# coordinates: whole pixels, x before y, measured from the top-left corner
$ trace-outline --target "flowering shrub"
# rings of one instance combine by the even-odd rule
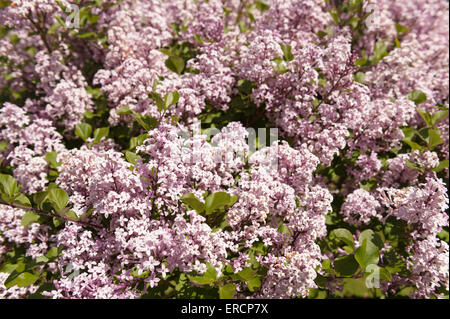
[[[207,0],[59,0],[0,0],[0,298],[325,298],[330,297],[449,298],[448,146],[449,116],[449,6],[446,0]]]

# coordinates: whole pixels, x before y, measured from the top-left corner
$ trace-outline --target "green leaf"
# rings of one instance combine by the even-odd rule
[[[229,283],[219,288],[219,293],[220,299],[232,299],[235,293],[236,287],[233,283]]]
[[[436,235],[442,240],[443,240],[448,243],[449,241],[449,231],[443,230],[442,230]]]
[[[432,149],[436,146],[443,144],[443,141],[438,130],[436,129],[430,129],[428,133],[429,137],[428,138],[428,143],[430,148]]]
[[[355,259],[354,255],[350,254],[345,256],[339,257],[334,260],[334,269],[338,274],[338,275],[346,277],[354,275],[358,270],[359,266]]]
[[[154,100],[157,106],[159,111],[161,112],[164,108],[165,104],[160,95],[156,92],[153,92],[149,94],[149,97]]]
[[[354,240],[352,235],[350,231],[346,229],[342,228],[340,228],[332,231],[332,232],[334,236],[348,245],[354,248]]]
[[[10,197],[12,197],[15,195],[19,192],[19,188],[17,184],[17,181],[12,176],[4,174],[0,174],[0,191]]]
[[[58,257],[59,254],[58,249],[57,247],[52,247],[52,249],[51,247],[45,256],[49,259],[53,259],[57,257]]]
[[[126,105],[121,107],[117,110],[117,114],[120,115],[128,115],[133,113],[133,112],[128,105]]]
[[[42,192],[40,192],[33,194],[33,198],[34,204],[35,202],[39,209],[42,209],[42,205],[47,198],[48,194],[48,192],[44,191]]]
[[[255,1],[255,4],[256,8],[262,12],[268,11],[267,10],[271,7],[268,5],[263,1]]]
[[[61,163],[57,161],[57,157],[58,153],[56,152],[47,152],[45,156],[45,159],[48,163],[50,167],[56,169],[59,165],[60,167]]]
[[[60,16],[56,16],[56,15],[54,16],[58,23],[63,27],[65,27],[65,23],[64,18],[63,20]]]
[[[287,72],[288,70],[288,69],[285,64],[283,60],[284,59],[278,58],[274,58],[273,60],[276,64],[274,68],[275,71],[280,73],[283,74]]]
[[[427,98],[425,93],[419,90],[413,90],[407,95],[408,99],[412,101],[417,105],[421,104],[425,102],[426,102]]]
[[[428,126],[432,126],[432,118],[429,112],[426,111],[420,108],[417,108],[417,111],[421,116],[425,122]]]
[[[101,97],[102,96],[102,92],[101,92],[100,88],[94,88],[90,86],[86,87],[86,92],[91,95],[93,96],[93,98],[97,99]]]
[[[49,259],[47,257],[43,256],[39,256],[35,258],[36,263],[41,264],[43,264],[48,263]]]
[[[406,161],[406,165],[408,168],[420,170],[422,172],[426,171],[425,170],[424,168],[420,167],[416,164],[407,159]]]
[[[376,265],[372,265],[371,267],[368,267],[364,273],[364,278],[368,278],[369,276],[374,277],[378,272],[378,279],[381,280],[388,281],[392,281],[391,273],[385,268],[380,267]]]
[[[129,151],[125,151],[125,156],[128,162],[134,164],[132,165],[136,165],[137,164],[137,160],[142,158],[140,156],[134,153]]]
[[[186,205],[191,208],[197,211],[197,213],[201,214],[204,210],[205,209],[205,205],[192,193],[187,193],[182,196],[180,200]]]
[[[24,194],[20,194],[14,198],[14,203],[15,203],[19,204],[23,206],[30,207],[32,206],[30,200]]]
[[[237,273],[237,275],[241,280],[246,281],[252,279],[256,276],[254,272],[251,267],[247,267]]]
[[[291,234],[291,233],[288,226],[284,223],[281,223],[278,228],[277,231],[282,233],[283,234]]]
[[[238,278],[239,278],[244,281],[245,281],[251,293],[252,292],[253,292],[260,288],[261,284],[261,281],[257,274],[253,271],[251,267],[247,267],[237,273]]]
[[[318,273],[314,281],[316,283],[317,287],[324,289],[326,286],[327,278],[319,274]]]
[[[157,127],[159,123],[158,124],[158,120],[149,115],[143,116],[139,114],[135,113],[133,116],[138,123],[146,130],[149,131]]]
[[[95,38],[95,37],[97,33],[93,32],[88,32],[84,33],[78,34],[76,36],[81,39]]]
[[[211,285],[215,282],[217,275],[216,269],[209,263],[207,263],[207,269],[205,273],[201,276],[188,276],[189,279],[193,282],[197,284],[204,285]]]
[[[11,274],[18,266],[18,264],[11,264],[5,263],[7,264],[4,264],[2,268],[1,267],[0,272],[4,273],[8,273]]]
[[[359,59],[355,61],[355,65],[358,66],[362,66],[366,64],[367,62],[367,57],[363,57],[359,58]]]
[[[28,272],[24,272],[16,276],[11,280],[8,279],[14,274],[11,274],[7,279],[4,284],[7,289],[8,289],[14,286],[23,287],[27,287],[35,283],[39,278],[39,276],[33,274]]]
[[[185,65],[183,58],[176,56],[170,56],[165,62],[166,67],[170,70],[178,74],[180,74],[183,72]]]
[[[379,270],[380,274],[380,278],[381,280],[392,281],[392,278],[390,273],[387,269],[383,268],[380,267]]]
[[[230,199],[229,204],[228,206],[230,207],[234,205],[238,200],[238,196],[236,195],[232,195]]]
[[[70,210],[69,211],[65,213],[65,216],[69,219],[75,221],[77,221],[79,219],[77,215],[74,211]]]
[[[85,213],[80,216],[80,219],[85,219],[92,215],[92,214],[94,211],[94,207],[91,206],[91,207],[87,209]]]
[[[426,127],[421,129],[417,132],[419,137],[428,144],[429,142],[429,134],[430,128],[428,127]]]
[[[48,176],[49,181],[54,181],[59,175],[57,171],[55,170],[49,170],[48,174],[49,178]]]
[[[443,143],[443,141],[438,130],[439,129],[434,128],[426,127],[418,131],[418,135],[422,140],[426,142],[429,148],[432,149],[436,146],[437,146]]]
[[[240,79],[237,83],[238,88],[241,93],[246,95],[250,95],[255,87],[256,87],[255,83],[252,82],[246,79]]]
[[[54,188],[50,190],[48,194],[48,198],[52,203],[56,211],[59,211],[66,207],[67,203],[68,203],[69,197],[67,193],[62,189],[58,188]]]
[[[53,224],[57,229],[63,222],[63,220],[59,218],[53,217]]]
[[[317,32],[317,35],[321,38],[323,38],[327,36],[327,35],[331,35],[329,34],[331,33],[324,31],[321,30]]]
[[[283,59],[288,62],[293,60],[294,58],[294,57],[291,51],[292,49],[293,48],[289,45],[288,45],[281,43],[280,45],[283,52]]]
[[[358,239],[360,243],[364,241],[366,239],[376,246],[377,248],[381,250],[384,246],[384,244],[380,236],[372,230],[371,229],[367,229],[360,233],[360,234]]]
[[[448,116],[449,112],[449,110],[442,110],[435,112],[431,117],[431,121],[432,125],[434,125],[440,121]]]
[[[93,119],[95,117],[99,116],[99,114],[96,114],[88,110],[85,111],[83,116],[88,119]]]
[[[369,192],[375,190],[378,184],[377,180],[375,178],[371,178],[360,182],[360,188],[361,188]]]
[[[361,72],[357,72],[354,76],[355,81],[359,82],[360,83],[364,83],[365,81],[365,73]]]
[[[129,149],[132,150],[136,148],[138,146],[142,145],[146,139],[147,139],[148,135],[147,133],[140,135],[136,137],[131,138],[130,141],[130,145]]]
[[[225,192],[216,192],[207,197],[205,202],[205,206],[206,214],[208,215],[212,214],[215,210],[230,204],[231,198],[229,194]]]
[[[21,225],[25,227],[37,222],[39,222],[38,221],[40,217],[39,215],[34,213],[30,211],[27,211],[23,216],[21,221]]]
[[[0,152],[4,152],[7,148],[9,144],[10,143],[6,141],[2,141],[1,143],[0,141]]]
[[[424,147],[415,142],[405,139],[404,138],[403,142],[409,145],[413,151],[415,150],[419,150],[421,151],[425,149]]]
[[[103,137],[107,137],[109,134],[110,127],[103,127],[101,128],[97,128],[94,132],[94,136],[93,134],[94,139],[94,143],[99,143],[100,141]]]
[[[180,97],[178,92],[176,91],[169,93],[165,95],[165,109],[167,109],[171,106],[177,103]]]
[[[374,47],[374,55],[370,58],[370,62],[372,65],[377,63],[386,56],[388,55],[387,48],[385,41],[377,41]]]
[[[261,287],[261,281],[259,277],[255,277],[251,279],[246,281],[248,287],[251,293],[257,290]]]
[[[195,40],[199,43],[203,45],[204,43],[204,42],[199,34],[195,34],[194,37]]]
[[[443,160],[441,161],[440,161],[439,165],[433,169],[433,171],[438,172],[440,172],[446,168],[450,167],[449,166],[449,160]]]
[[[406,128],[402,128],[402,131],[405,137],[404,136],[404,140],[408,140],[411,141],[414,137],[416,133],[416,130],[412,128],[408,127],[404,127]]]
[[[239,28],[241,33],[245,33],[248,29],[248,27],[245,23],[244,21],[240,21],[238,24]]]
[[[360,18],[356,16],[354,16],[350,18],[347,22],[347,24],[352,26],[353,29],[356,29],[360,20]]]
[[[80,123],[76,125],[75,134],[79,137],[85,141],[90,137],[92,130],[92,126],[86,123]]]
[[[324,270],[331,270],[331,260],[329,259],[324,259],[326,260],[323,260],[321,269],[322,268]]]
[[[409,29],[408,27],[403,26],[399,24],[395,24],[396,31],[400,34],[402,34],[406,33]]]
[[[362,269],[365,269],[368,265],[373,264],[375,265],[378,264],[379,258],[379,251],[377,247],[377,246],[367,239],[364,239],[361,246],[356,250],[355,254],[355,258],[357,262],[358,262]]]
[[[336,9],[331,9],[333,10],[329,10],[329,14],[330,14],[332,18],[335,23],[335,24],[339,25],[340,23],[340,18],[338,13]]]

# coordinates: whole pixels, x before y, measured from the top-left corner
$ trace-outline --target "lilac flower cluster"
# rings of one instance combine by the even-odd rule
[[[210,285],[234,284],[234,298],[291,298],[311,296],[312,291],[328,290],[332,296],[341,283],[335,270],[327,278],[335,282],[319,283],[328,269],[325,265],[353,253],[331,244],[330,233],[343,225],[356,235],[371,227],[384,233],[379,265],[389,269],[389,256],[395,253],[403,258],[404,272],[393,271],[381,292],[395,295],[405,286],[412,287],[411,298],[448,297],[449,282],[448,247],[448,172],[449,40],[447,0],[347,1],[295,0],[246,1],[226,0],[162,0],[84,1],[14,0],[0,3],[0,174],[14,176],[25,199],[0,197],[0,298],[21,298],[37,292],[50,298],[136,298],[165,290],[176,277],[177,287],[194,281],[193,287],[205,288],[191,279],[217,271]],[[55,274],[51,279],[41,277],[26,287],[10,286],[5,264],[20,264],[8,254],[18,247],[25,247],[24,260],[47,260],[37,265],[35,272]],[[247,128],[259,125],[279,129],[279,140],[253,151]],[[64,209],[51,208],[53,189],[61,189],[68,197]],[[66,9],[75,4],[81,8],[79,26],[73,30]],[[216,194],[225,194],[236,201],[208,210]],[[392,223],[402,228],[402,238],[389,232]],[[37,216],[29,225],[26,221],[30,209]],[[367,8],[376,8],[369,21],[365,21]],[[206,125],[218,132],[209,137]],[[38,282],[53,285],[42,290]],[[252,270],[252,281],[243,275]],[[360,2],[362,10],[351,10]],[[59,255],[49,257],[55,248]]]

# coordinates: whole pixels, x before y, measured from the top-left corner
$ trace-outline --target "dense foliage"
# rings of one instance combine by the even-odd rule
[[[99,0],[0,0],[0,298],[328,298],[351,297],[396,298],[449,298],[448,160],[449,102],[449,6],[446,0]]]

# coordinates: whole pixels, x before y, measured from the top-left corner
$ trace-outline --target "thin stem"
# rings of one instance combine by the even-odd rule
[[[337,86],[342,79],[345,75],[345,71],[338,79],[331,88],[326,94],[323,98],[315,108],[313,108],[313,112],[315,113],[319,108],[324,101],[328,99],[328,98],[333,92],[337,87]]]
[[[40,23],[36,23],[33,19],[31,12],[29,12],[27,16],[28,18],[28,19],[35,28],[39,34],[46,48],[49,53],[52,53],[52,50],[50,45],[46,36],[46,31],[38,24]],[[44,18],[45,20],[45,17]]]
[[[43,215],[44,216],[58,218],[67,221],[73,222],[82,225],[82,226],[91,227],[95,229],[100,230],[103,228],[99,226],[92,224],[88,222],[78,220],[74,220],[70,219],[65,216],[64,216],[43,210],[25,206],[19,204],[13,203],[8,203],[0,200],[0,204],[9,206],[15,208],[31,211],[39,215]]]

